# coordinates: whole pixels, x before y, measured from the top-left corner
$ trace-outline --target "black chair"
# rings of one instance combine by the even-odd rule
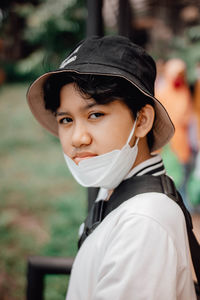
[[[45,285],[44,287],[44,282],[45,276],[49,274],[70,275],[73,262],[74,258],[61,258],[57,257],[37,256],[32,256],[28,258],[27,267],[27,281],[26,300],[43,300],[44,291]],[[98,188],[88,188],[88,209],[89,211],[93,203],[96,198],[98,192]]]
[[[32,256],[34,257],[29,257],[28,261],[27,274],[27,291],[26,299],[29,300],[43,300],[44,290],[44,279],[45,275],[50,274],[57,274],[70,275],[73,262],[73,258],[58,258],[52,257]]]

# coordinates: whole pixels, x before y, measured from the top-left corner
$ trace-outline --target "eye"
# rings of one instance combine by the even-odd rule
[[[89,115],[89,118],[92,119],[96,119],[101,117],[104,116],[104,113],[96,112],[97,113],[93,113]]]
[[[66,118],[63,118],[59,120],[59,124],[68,124],[72,122],[73,121],[72,118],[68,117],[64,117]]]

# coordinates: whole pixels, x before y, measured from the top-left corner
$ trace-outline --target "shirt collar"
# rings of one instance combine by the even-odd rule
[[[126,177],[123,179],[125,180],[132,177],[133,176],[150,175],[157,176],[164,174],[166,174],[166,171],[164,166],[163,161],[160,155],[155,155],[150,158],[151,159],[146,160],[138,165],[130,171]],[[100,188],[96,201],[102,200],[107,198],[108,192],[108,190],[104,188]]]
[[[146,160],[138,165],[129,172],[125,179],[127,179],[133,176],[150,175],[158,176],[159,175],[166,174],[166,171],[164,166],[163,161],[160,155],[155,155],[150,158],[151,159]]]

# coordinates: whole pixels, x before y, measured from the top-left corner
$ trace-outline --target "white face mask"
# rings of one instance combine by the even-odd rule
[[[125,177],[129,172],[133,165],[136,159],[138,151],[138,145],[139,138],[137,138],[135,145],[132,147],[130,147],[129,143],[134,133],[137,119],[136,119],[134,123],[133,127],[126,143],[121,150],[114,150],[110,152],[97,156],[93,157],[80,161],[78,165],[68,156],[64,152],[64,157],[67,165],[72,174],[78,183],[85,187],[100,187],[108,189],[113,189],[119,185],[119,184]]]

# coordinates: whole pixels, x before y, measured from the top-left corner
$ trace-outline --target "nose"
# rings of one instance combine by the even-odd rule
[[[92,140],[91,134],[89,132],[86,126],[84,126],[81,122],[80,124],[76,124],[73,129],[72,138],[72,146],[78,148],[85,145],[90,145]]]

